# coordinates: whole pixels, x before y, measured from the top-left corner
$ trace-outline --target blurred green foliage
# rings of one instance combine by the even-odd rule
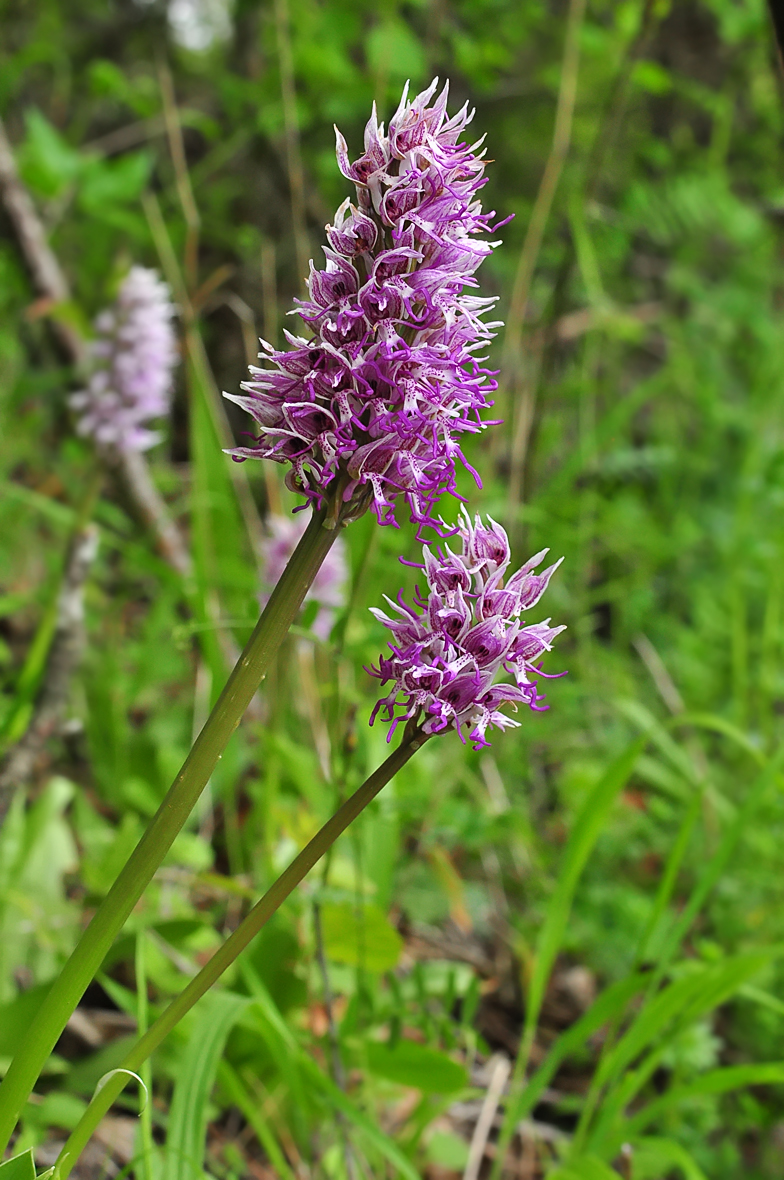
[[[197,1011],[154,1061],[154,1094],[134,1176],[248,1176],[252,1156],[278,1176],[459,1175],[466,1164],[466,1131],[447,1112],[481,1094],[488,1050],[513,1051],[529,1015],[534,1076],[553,1084],[527,1112],[559,1133],[537,1149],[542,1170],[575,1134],[571,1176],[613,1176],[623,1142],[632,1141],[632,1176],[765,1180],[782,1175],[784,1008],[781,998],[784,799],[774,766],[784,707],[784,457],[782,88],[763,0],[591,0],[582,25],[572,139],[535,265],[519,353],[498,339],[500,426],[488,431],[470,453],[485,486],[460,490],[510,529],[520,559],[546,545],[567,558],[542,607],[569,627],[547,665],[570,673],[548,687],[551,706],[476,755],[451,734],[421,751],[251,948],[212,1013]],[[244,643],[258,607],[258,538],[267,512],[292,505],[275,472],[232,467],[219,448],[247,423],[222,409],[216,390],[237,390],[258,334],[281,343],[284,315],[301,289],[297,247],[315,255],[346,186],[333,163],[333,121],[356,150],[373,98],[387,120],[404,85],[449,76],[455,106],[468,99],[493,160],[485,200],[510,222],[481,282],[506,316],[528,224],[551,147],[567,13],[564,4],[505,0],[273,0],[79,2],[0,0],[0,108],[23,175],[73,289],[73,304],[53,310],[86,329],[132,261],[159,267],[196,309],[167,441],[152,457],[155,478],[191,542],[195,578],[184,583],[153,550],[121,489],[108,486],[96,509],[101,551],[87,591],[88,652],[68,705],[73,724],[25,799],[17,798],[0,835],[0,1059],[14,1053],[14,1036],[163,797],[227,672],[227,643]],[[363,670],[385,641],[366,608],[415,579],[396,556],[415,557],[413,529],[377,530],[368,519],[350,528],[351,601],[327,646],[292,635],[261,695],[266,724],[246,722],[215,774],[207,798],[118,942],[88,1003],[139,1015],[137,946],[142,943],[151,1011],[177,992],[248,903],[384,755],[384,734],[365,725],[374,694]],[[69,536],[94,468],[89,446],[74,437],[65,399],[77,380],[59,352],[6,220],[0,221],[0,723],[20,724],[25,662],[55,600]],[[59,1046],[22,1127],[19,1151],[74,1125],[97,1080],[123,1056],[125,1037]],[[609,796],[601,831],[589,822],[604,772],[642,734],[647,744]],[[577,965],[600,991],[564,1014],[556,982]],[[304,210],[292,198],[302,168]],[[179,125],[188,173],[177,163]],[[169,1115],[169,1157],[159,1150]]]

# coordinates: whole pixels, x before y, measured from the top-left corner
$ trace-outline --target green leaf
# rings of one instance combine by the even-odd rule
[[[79,194],[79,204],[88,214],[101,216],[109,206],[122,205],[137,201],[149,178],[153,161],[152,155],[145,150],[124,155],[115,160],[92,160],[85,171]]]
[[[207,1107],[226,1039],[231,1028],[250,1002],[248,998],[228,991],[209,993],[197,1007],[195,1013],[196,1018],[190,1039],[178,1064],[170,1114],[166,1150],[166,1180],[202,1180],[207,1120]]]
[[[374,1074],[402,1085],[418,1089],[428,1093],[449,1093],[465,1087],[468,1083],[468,1076],[465,1067],[454,1061],[444,1053],[413,1041],[401,1037],[393,1047],[383,1043],[371,1042],[366,1047],[368,1067]]]
[[[428,1161],[443,1169],[454,1172],[463,1172],[469,1156],[469,1146],[464,1139],[453,1132],[445,1131],[436,1131],[429,1139],[426,1152]]]
[[[658,1120],[662,1114],[672,1107],[696,1097],[721,1094],[750,1086],[784,1084],[784,1063],[762,1063],[730,1067],[723,1067],[703,1073],[691,1084],[672,1088],[637,1112],[626,1124],[625,1136],[630,1138],[643,1128]]]
[[[231,461],[221,450],[232,442],[225,436],[226,426],[210,375],[198,361],[200,344],[195,340],[193,345],[198,357],[189,356],[186,370],[190,402],[190,438],[193,478],[191,505],[192,544],[196,589],[191,605],[198,624],[204,629],[199,631],[199,641],[213,677],[213,692],[216,696],[226,676],[226,663],[215,624],[218,618],[238,619],[247,617],[258,590],[258,576],[231,473]]]
[[[390,1164],[395,1172],[409,1180],[420,1180],[420,1174],[398,1145],[380,1129],[375,1121],[364,1114],[351,1100],[320,1068],[316,1061],[299,1046],[291,1030],[285,1022],[263,983],[246,961],[241,961],[241,970],[256,1002],[256,1014],[262,1018],[261,1028],[265,1030],[272,1048],[277,1050],[276,1058],[283,1067],[285,1061],[296,1066],[313,1091],[320,1091],[334,1109],[340,1112]]]
[[[566,930],[576,887],[583,869],[619,793],[625,785],[644,746],[646,739],[639,739],[632,744],[609,768],[592,789],[577,818],[565,851],[555,891],[550,901],[537,944],[535,961],[527,998],[526,1029],[529,1033],[536,1025],[548,980]]]
[[[26,1126],[28,1122],[43,1128],[52,1127],[62,1128],[69,1131],[73,1130],[79,1122],[86,1109],[87,1104],[84,1100],[66,1092],[52,1091],[44,1097],[42,1102],[34,1106],[29,1104],[25,1112]]]
[[[385,74],[395,83],[404,81],[408,78],[416,80],[424,76],[427,67],[424,49],[420,41],[407,23],[401,20],[388,19],[375,25],[368,34],[366,42],[367,59],[376,74]]]
[[[558,1167],[555,1171],[548,1173],[547,1180],[618,1180],[618,1173],[611,1169],[598,1157],[591,1155],[586,1155],[579,1157],[565,1166]]]
[[[85,162],[84,158],[79,152],[72,148],[40,111],[30,107],[25,113],[26,139],[19,153],[20,170],[25,181],[38,193],[47,198],[55,197],[72,181],[77,177]]]
[[[363,968],[376,973],[383,973],[394,968],[397,964],[403,948],[403,939],[380,908],[374,905],[356,906],[352,903],[326,903],[322,909],[322,928],[326,953],[333,961]]]
[[[549,1084],[563,1060],[581,1048],[593,1034],[624,1011],[629,1000],[646,986],[647,976],[638,974],[621,980],[605,989],[586,1013],[573,1025],[558,1037],[544,1061],[519,1094],[517,1102],[510,1105],[514,1126],[523,1119],[536,1104],[540,1096]]]
[[[650,1045],[655,1042],[660,1048],[662,1039],[679,1016],[678,1028],[695,1019],[727,999],[744,983],[759,972],[777,952],[772,949],[735,957],[715,966],[700,968],[673,983],[649,999],[631,1026],[609,1054],[603,1060],[597,1072],[597,1084],[605,1084],[616,1077]]]
[[[706,1176],[683,1146],[672,1140],[664,1138],[646,1138],[635,1143],[634,1148],[634,1180],[659,1180],[663,1174],[668,1174],[673,1167],[679,1169],[687,1180],[707,1180]]]
[[[738,956],[712,967],[698,969],[675,982],[648,1000],[627,1032],[600,1064],[596,1077],[596,1085],[609,1085],[595,1126],[589,1138],[589,1146],[608,1155],[620,1146],[625,1137],[623,1111],[651,1077],[669,1043],[685,1028],[726,1001],[776,956],[782,953],[781,947]],[[650,1052],[635,1069],[623,1073],[632,1062],[651,1046]]]
[[[747,734],[727,719],[718,715],[707,713],[688,713],[680,715],[670,723],[672,727],[686,726],[705,729],[725,736],[750,755],[759,766],[764,765],[765,759],[764,752],[758,748]]]
[[[22,1154],[0,1164],[0,1180],[35,1180],[36,1174],[33,1158],[33,1152],[32,1148]]]
[[[42,1001],[50,989],[51,983],[47,982],[35,986],[17,996],[0,1007],[0,1057],[12,1058],[24,1042],[26,1032]]]
[[[702,868],[690,898],[668,936],[658,964],[658,978],[663,973],[685,936],[708,896],[723,874],[743,833],[751,824],[780,772],[784,749],[783,745],[752,784],[747,793],[739,811],[727,828],[715,853]]]
[[[296,1180],[296,1175],[289,1165],[273,1133],[272,1127],[261,1110],[257,1102],[248,1091],[237,1073],[227,1061],[223,1060],[219,1063],[218,1076],[220,1084],[227,1094],[232,1104],[240,1110],[253,1130],[279,1176],[287,1180]]]

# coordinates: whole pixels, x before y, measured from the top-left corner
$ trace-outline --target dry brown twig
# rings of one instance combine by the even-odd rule
[[[570,0],[565,38],[561,79],[556,109],[552,146],[542,176],[519,259],[510,303],[502,363],[512,396],[513,430],[508,497],[510,512],[515,510],[523,495],[523,475],[528,442],[533,421],[536,391],[541,360],[541,347],[534,348],[526,358],[524,344],[524,327],[532,283],[547,223],[570,146],[579,68],[579,35],[585,16],[586,0]]]
[[[0,825],[5,818],[15,791],[34,776],[46,743],[60,728],[67,701],[71,679],[80,662],[85,644],[83,591],[98,548],[98,529],[89,523],[75,535],[66,567],[57,607],[57,620],[42,687],[29,725],[25,733],[8,754],[0,774]]]
[[[301,153],[296,104],[296,87],[290,35],[290,18],[287,0],[275,0],[277,48],[284,119],[286,157],[290,191],[296,258],[301,283],[307,280],[309,252],[306,215],[306,188]]]
[[[55,254],[49,245],[43,225],[30,196],[19,175],[12,149],[3,125],[0,119],[0,195],[16,234],[23,257],[39,294],[52,304],[48,311],[54,312],[71,298],[69,285]],[[120,476],[141,519],[154,535],[161,556],[181,575],[188,575],[191,565],[188,550],[153,481],[146,461],[142,455],[130,453],[117,453],[113,461],[114,468]],[[83,365],[87,355],[86,342],[74,326],[53,313],[50,320],[58,341],[71,362],[77,366]]]
[[[491,1060],[490,1081],[475,1127],[463,1176],[463,1180],[478,1180],[480,1170],[485,1154],[485,1150],[511,1069],[511,1063],[508,1057],[499,1054]]]

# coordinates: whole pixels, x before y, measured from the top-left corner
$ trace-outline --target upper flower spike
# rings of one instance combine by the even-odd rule
[[[98,445],[122,451],[145,451],[159,440],[159,434],[148,429],[148,422],[168,414],[172,384],[172,372],[178,358],[176,338],[172,326],[172,318],[176,310],[171,301],[169,288],[153,270],[134,265],[123,282],[113,306],[99,315],[95,322],[96,336],[89,346],[92,368],[86,388],[69,397],[69,404],[78,414],[77,433],[91,437]]]
[[[424,569],[429,591],[425,599],[418,590],[414,600],[421,613],[407,606],[400,597],[398,604],[387,599],[397,618],[371,607],[372,613],[392,632],[391,657],[380,657],[378,668],[367,669],[384,684],[392,682],[391,692],[374,707],[371,725],[380,709],[391,723],[390,738],[399,721],[420,718],[423,732],[433,734],[454,726],[464,742],[464,727],[476,750],[489,744],[485,735],[489,726],[504,728],[520,724],[500,711],[503,705],[524,703],[536,710],[544,710],[535,677],[545,675],[537,662],[565,626],[552,627],[549,620],[524,626],[520,616],[540,600],[560,560],[538,574],[533,573],[548,551],[542,550],[509,578],[505,578],[511,557],[504,529],[489,518],[485,526],[478,515],[473,525],[466,511],[457,531],[462,551],[424,549]],[[493,683],[501,670],[514,677],[514,683]]]
[[[249,411],[261,429],[253,445],[233,448],[234,458],[268,458],[291,465],[286,483],[319,507],[328,495],[345,520],[361,513],[372,500],[380,524],[394,523],[397,497],[405,496],[415,523],[435,525],[433,512],[442,492],[455,492],[455,460],[465,463],[459,436],[484,429],[480,416],[497,384],[477,353],[485,348],[499,324],[482,320],[494,301],[466,292],[477,285],[473,273],[497,243],[480,240],[495,215],[483,212],[476,194],[485,182],[483,152],[459,139],[473,115],[465,107],[450,120],[447,116],[447,85],[434,100],[437,81],[410,102],[406,91],[385,135],[374,110],[365,130],[365,153],[352,163],[343,136],[337,131],[337,165],[356,187],[356,206],[346,199],[327,230],[326,266],[318,271],[311,262],[308,300],[301,302],[298,313],[309,329],[308,336],[285,335],[291,348],[278,352],[262,340],[267,367],[251,369],[252,379],[242,386],[246,396],[225,395]]]

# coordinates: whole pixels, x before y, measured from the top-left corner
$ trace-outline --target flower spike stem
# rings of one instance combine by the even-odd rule
[[[413,755],[429,738],[411,722],[400,745],[326,823],[250,911],[234,932],[199,973],[151,1026],[95,1095],[77,1126],[62,1149],[55,1171],[56,1180],[65,1180],[98,1125],[128,1081],[129,1071],[137,1072],[168,1034],[236,959],[337,839]]]
[[[67,1022],[111,946],[189,816],[299,610],[308,588],[341,530],[323,527],[326,511],[315,512],[212,711],[175,780],[144,835],[93,918],[32,1021],[21,1050],[16,1054],[0,1087],[0,1159],[19,1116],[45,1064]]]

